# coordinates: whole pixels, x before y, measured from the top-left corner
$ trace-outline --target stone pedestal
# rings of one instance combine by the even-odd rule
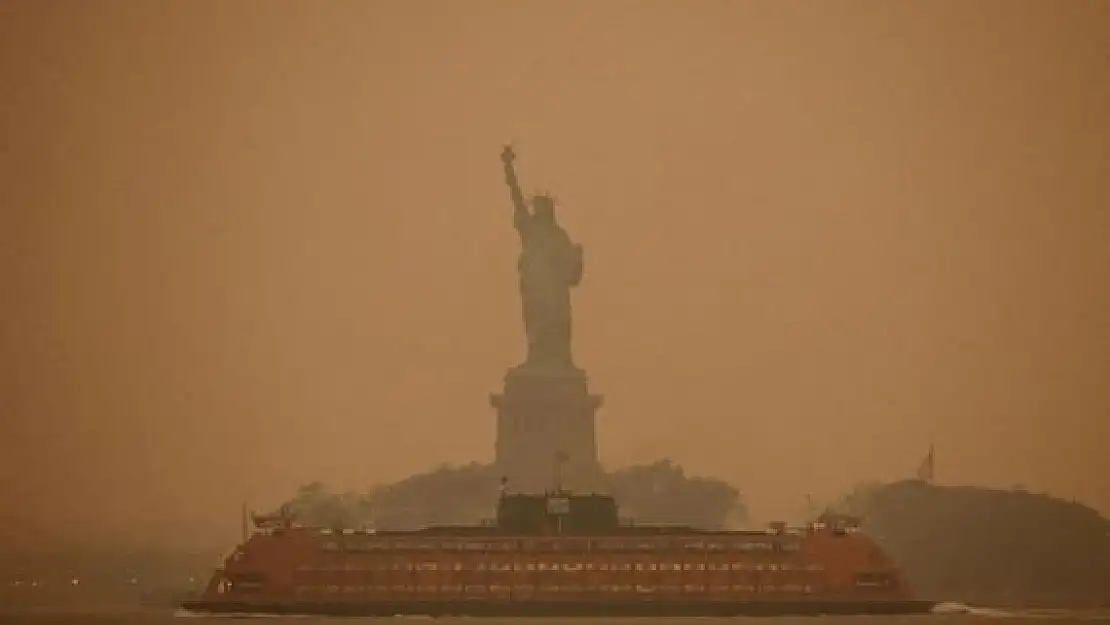
[[[508,479],[507,488],[513,492],[543,492],[559,486],[581,492],[594,492],[601,488],[597,449],[595,413],[602,403],[602,396],[589,393],[587,377],[582,370],[544,370],[525,366],[509,370],[505,377],[503,394],[491,395],[491,404],[497,411],[497,430],[495,461],[499,471]]]

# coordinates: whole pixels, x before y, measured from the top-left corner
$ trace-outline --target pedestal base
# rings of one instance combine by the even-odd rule
[[[560,487],[582,492],[593,492],[601,489],[597,450],[595,413],[602,403],[602,396],[589,393],[587,377],[583,371],[572,369],[555,370],[520,367],[508,370],[505,377],[503,394],[491,395],[491,404],[497,411],[496,465],[508,481],[507,488],[515,492],[542,492]]]

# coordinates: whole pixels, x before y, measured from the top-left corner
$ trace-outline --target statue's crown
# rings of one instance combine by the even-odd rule
[[[556,200],[554,196],[547,192],[538,192],[532,195],[532,202],[546,203],[553,206],[556,204]]]

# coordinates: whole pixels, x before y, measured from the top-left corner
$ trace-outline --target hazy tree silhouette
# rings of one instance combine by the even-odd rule
[[[845,496],[836,507],[862,515],[865,529],[901,564],[919,594],[930,598],[985,604],[1104,605],[1110,600],[1110,522],[1089,507],[1040,494],[969,487],[938,487],[915,480],[883,485],[864,485]]]
[[[382,529],[411,529],[433,524],[474,524],[493,517],[499,490],[500,475],[489,464],[472,463],[462,466],[443,465],[427,472],[416,474],[397,482],[373,487],[367,494],[331,493],[323,483],[315,482],[302,486],[287,504],[298,522],[311,525],[334,526],[372,526]],[[641,523],[685,524],[705,528],[721,527],[731,519],[746,518],[746,510],[736,490],[721,480],[686,476],[682,467],[666,459],[651,464],[630,467],[607,474],[606,479],[622,510],[622,516],[629,516]]]

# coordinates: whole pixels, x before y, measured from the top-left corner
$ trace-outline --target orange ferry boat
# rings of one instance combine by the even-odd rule
[[[935,603],[915,600],[896,564],[847,517],[826,515],[803,529],[774,524],[766,530],[744,531],[699,530],[689,527],[621,523],[616,502],[611,496],[558,491],[542,494],[509,494],[502,491],[495,521],[475,526],[433,526],[411,531],[380,531],[297,526],[286,513],[273,518],[255,518],[256,528],[215,573],[200,598],[181,605],[187,610],[212,613],[256,613],[339,615],[604,616],[696,616],[814,614],[899,614],[928,612]]]

